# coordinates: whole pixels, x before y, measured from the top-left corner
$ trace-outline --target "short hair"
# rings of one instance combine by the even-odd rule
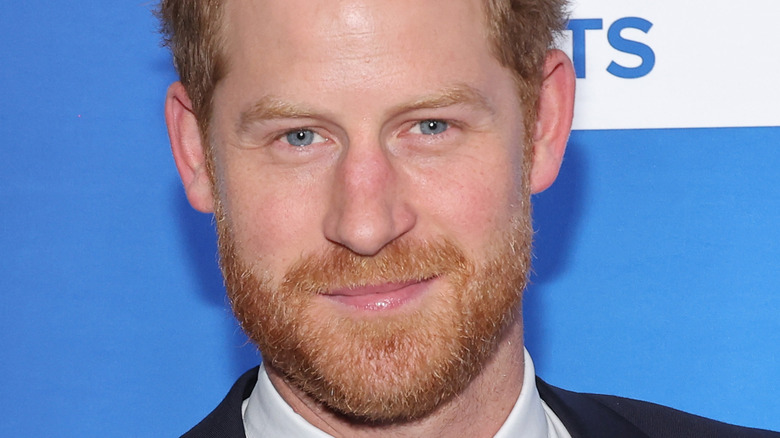
[[[165,44],[172,52],[175,67],[190,98],[203,135],[207,133],[213,101],[212,97],[215,87],[228,71],[227,59],[222,49],[224,45],[222,32],[224,3],[229,0],[161,0],[157,11]],[[562,32],[566,22],[568,0],[483,0],[485,4],[486,29],[493,46],[494,55],[502,65],[514,71],[520,99],[526,110],[526,130],[533,126],[536,116],[536,102],[541,81],[542,70],[547,50],[551,48],[557,35]]]

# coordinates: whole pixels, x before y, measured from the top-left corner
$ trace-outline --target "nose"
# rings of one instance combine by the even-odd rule
[[[398,171],[387,151],[379,145],[364,142],[360,144],[350,144],[335,169],[334,181],[324,224],[325,237],[332,242],[342,245],[357,254],[365,256],[372,256],[376,254],[389,243],[410,231],[415,225],[416,217],[412,209],[405,201],[403,177]]]

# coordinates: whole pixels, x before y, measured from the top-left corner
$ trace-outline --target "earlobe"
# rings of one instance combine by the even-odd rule
[[[575,87],[575,74],[570,60],[564,53],[558,50],[552,50],[548,52],[544,68],[544,78],[539,95],[537,121],[533,138],[534,143],[533,162],[531,167],[530,184],[532,193],[538,193],[549,187],[554,181],[558,174],[570,133],[572,123]]]
[[[214,211],[214,202],[212,188],[212,182],[207,171],[205,146],[202,140],[199,126],[192,110],[192,104],[184,87],[179,81],[169,87],[165,104],[165,115],[173,156],[189,202],[197,210],[208,213]]]

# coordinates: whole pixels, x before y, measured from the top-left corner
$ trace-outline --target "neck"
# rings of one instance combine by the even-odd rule
[[[524,368],[524,356],[522,323],[519,319],[506,330],[494,353],[481,372],[466,388],[461,394],[446,402],[427,417],[414,421],[375,427],[353,422],[330,411],[301,391],[292,387],[271,367],[266,367],[270,380],[285,401],[300,415],[314,426],[335,437],[369,438],[378,436],[387,437],[492,437],[502,426],[517,400],[523,384]]]

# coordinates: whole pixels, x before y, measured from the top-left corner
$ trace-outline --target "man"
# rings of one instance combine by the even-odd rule
[[[564,24],[564,1],[438,0],[165,0],[159,11],[182,81],[171,86],[166,101],[166,115],[174,157],[190,203],[200,211],[216,213],[222,271],[235,314],[263,355],[263,366],[242,377],[222,404],[186,436],[529,436],[703,436],[765,436],[768,432],[735,428],[649,404],[610,397],[569,393],[535,381],[532,362],[524,349],[520,304],[529,269],[531,244],[530,195],[548,188],[557,175],[571,126],[575,76],[567,56],[549,47]]]

